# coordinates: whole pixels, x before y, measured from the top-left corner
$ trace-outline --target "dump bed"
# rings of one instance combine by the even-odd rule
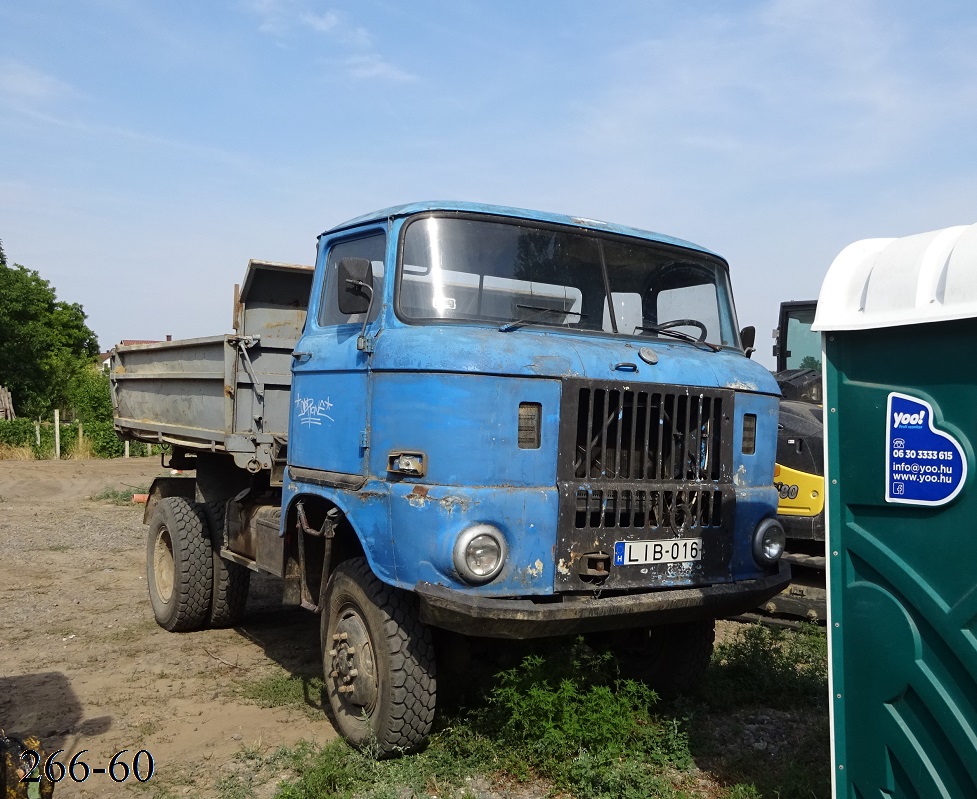
[[[283,462],[287,438],[291,380],[291,353],[303,329],[314,267],[251,260],[241,288],[235,287],[233,333],[204,338],[117,347],[112,354],[111,379],[115,428],[122,437],[156,443],[176,444],[182,448],[232,453],[238,466],[256,472]]]

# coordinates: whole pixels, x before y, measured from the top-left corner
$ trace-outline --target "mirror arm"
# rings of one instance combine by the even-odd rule
[[[367,342],[366,331],[374,303],[374,294],[373,287],[363,281],[347,278],[345,283],[359,287],[369,293],[369,303],[366,311],[364,317],[361,333],[357,340],[357,349],[360,351],[372,352],[372,346]]]

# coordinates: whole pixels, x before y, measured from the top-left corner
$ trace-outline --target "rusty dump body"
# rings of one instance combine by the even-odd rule
[[[192,452],[226,452],[233,457],[235,465],[252,473],[270,469],[281,478],[285,461],[291,382],[291,354],[304,326],[313,274],[312,266],[250,260],[240,291],[235,286],[234,333],[220,336],[120,347],[113,351],[111,373],[116,430],[125,437],[168,445]]]

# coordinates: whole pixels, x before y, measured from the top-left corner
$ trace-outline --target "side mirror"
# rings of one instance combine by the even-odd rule
[[[749,358],[755,350],[756,331],[755,326],[747,326],[740,331],[740,335],[743,346],[744,354]]]
[[[368,259],[355,257],[347,257],[339,260],[337,286],[338,304],[340,312],[347,315],[368,313],[372,303],[373,291],[373,277],[372,264]]]

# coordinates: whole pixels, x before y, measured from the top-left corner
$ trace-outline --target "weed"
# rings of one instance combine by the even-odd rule
[[[69,550],[69,546],[64,544],[56,544],[48,547],[48,551],[55,552],[65,552]],[[1,497],[0,501],[2,501]]]
[[[745,628],[733,639],[717,647],[713,659],[713,665],[707,685],[709,703],[716,709],[745,704],[754,698],[768,707],[792,710],[800,703],[812,707],[827,707],[827,642],[824,630],[814,625],[805,625],[798,631],[754,624]]]
[[[96,457],[95,448],[91,440],[83,436],[75,444],[68,458],[74,460],[89,460]]]
[[[136,730],[137,739],[141,741],[147,738],[160,730],[162,726],[156,719],[147,719],[142,721],[137,725]]]
[[[133,505],[132,501],[134,494],[141,493],[146,493],[149,491],[148,487],[126,487],[123,489],[117,489],[106,487],[90,498],[93,500],[107,502],[117,505]]]
[[[638,751],[658,763],[669,763],[682,768],[691,762],[684,736],[676,724],[663,724],[652,716],[650,710],[658,701],[657,695],[645,683],[619,679],[617,662],[611,652],[594,653],[580,639],[565,648],[560,659],[530,655],[517,667],[500,673],[490,697],[491,711],[485,718],[503,742],[535,754],[535,764],[540,765],[563,761],[581,751],[600,752],[612,760]]]
[[[754,786],[750,785],[736,785],[729,791],[728,799],[762,799],[762,796]]]
[[[36,457],[34,451],[28,446],[16,446],[0,443],[0,460],[34,460]]]
[[[733,639],[717,647],[694,713],[692,740],[699,764],[726,782],[740,783],[735,799],[758,799],[762,796],[775,796],[779,799],[826,799],[830,794],[830,768],[827,679],[827,644],[824,630],[812,624],[795,630],[754,625],[742,628]],[[762,729],[767,718],[777,718],[779,740],[773,741],[773,750],[751,741],[743,730],[750,725]]]
[[[323,684],[322,679],[316,676],[299,675],[280,672],[273,675],[242,684],[240,691],[241,696],[264,707],[284,707],[289,706],[302,707],[310,712],[321,713]]]
[[[220,779],[217,784],[217,788],[219,799],[253,799],[256,795],[254,789],[249,782],[238,775],[229,775]]]
[[[592,651],[582,639],[550,642],[512,667],[491,675],[465,706],[441,710],[437,728],[424,751],[402,759],[377,761],[337,740],[320,749],[310,744],[281,749],[263,761],[278,772],[298,775],[279,787],[278,799],[309,799],[325,796],[341,799],[381,799],[417,796],[473,797],[516,782],[528,783],[518,792],[528,795],[559,795],[581,799],[685,799],[703,795],[691,756],[715,778],[707,795],[730,799],[828,797],[827,713],[820,693],[827,672],[823,630],[782,633],[752,626],[718,649],[701,693],[679,704],[661,705],[649,686],[622,678],[614,654]],[[769,710],[772,694],[778,706],[796,711],[797,702],[809,709],[791,727],[793,736],[776,755],[703,735],[703,728],[722,727],[736,739],[750,720],[772,714],[794,718],[787,710]],[[255,700],[289,705],[301,700],[303,679],[281,675],[254,683],[248,689]]]

